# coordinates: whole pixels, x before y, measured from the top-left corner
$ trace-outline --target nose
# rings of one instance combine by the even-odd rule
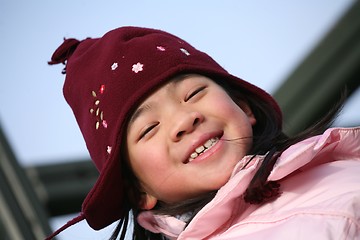
[[[175,117],[174,115],[173,125],[170,133],[171,135],[171,139],[176,142],[181,140],[185,135],[190,133],[194,131],[197,127],[200,124],[204,121],[204,117],[201,113],[197,112],[178,112]]]

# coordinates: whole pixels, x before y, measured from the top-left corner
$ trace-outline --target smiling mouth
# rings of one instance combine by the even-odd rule
[[[188,163],[192,161],[205,152],[212,148],[219,140],[219,138],[217,137],[215,137],[208,140],[202,145],[196,148],[194,152],[190,154],[190,156],[187,162],[185,163]]]

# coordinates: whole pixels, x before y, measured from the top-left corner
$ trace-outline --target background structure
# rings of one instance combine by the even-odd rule
[[[183,38],[198,48],[208,53],[230,72],[263,88],[274,95],[284,111],[286,131],[291,134],[312,123],[336,102],[343,87],[347,85],[349,98],[339,119],[334,124],[338,126],[351,126],[360,125],[360,113],[358,109],[360,102],[359,82],[360,62],[360,3],[354,0],[278,1],[245,0],[207,1],[165,1],[157,0],[119,1],[111,0],[99,3],[80,0],[76,1],[64,0],[60,2],[8,0],[0,0],[0,53],[1,84],[0,91],[0,239],[40,239],[54,229],[62,225],[80,210],[81,202],[97,177],[97,172],[91,164],[82,138],[70,109],[63,99],[61,91],[64,77],[60,74],[62,66],[47,66],[47,62],[64,37],[80,38],[101,36],[106,32],[119,26],[132,25],[163,29]],[[107,239],[115,225],[96,233],[83,222],[62,233],[58,239]]]

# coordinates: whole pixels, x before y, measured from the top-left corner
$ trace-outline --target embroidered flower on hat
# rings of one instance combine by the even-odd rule
[[[118,65],[117,61],[116,63],[115,61],[111,66],[111,70],[113,70],[113,71],[117,69]]]
[[[144,65],[139,62],[135,64],[132,66],[132,71],[136,73],[141,72],[139,71],[143,71],[143,67]]]
[[[190,54],[186,49],[182,48],[179,49],[186,55],[189,56]]]
[[[110,154],[111,154],[112,148],[111,146],[107,146],[107,153]]]

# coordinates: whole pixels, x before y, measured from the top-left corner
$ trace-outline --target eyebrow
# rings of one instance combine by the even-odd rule
[[[133,124],[136,120],[137,119],[143,114],[152,110],[150,109],[153,109],[153,106],[150,102],[150,104],[146,104],[141,106],[137,109],[136,110],[130,119],[129,124],[129,125]]]
[[[175,87],[180,83],[184,81],[186,79],[193,75],[194,74],[181,74],[183,75],[179,75],[175,77],[171,80],[171,85],[173,85]]]

